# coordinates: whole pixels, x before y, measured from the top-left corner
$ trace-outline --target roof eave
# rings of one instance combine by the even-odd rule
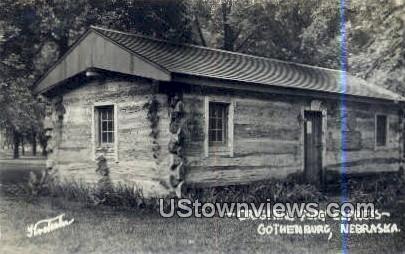
[[[296,88],[291,87],[291,88],[273,85],[269,85],[258,83],[247,82],[236,80],[224,79],[211,77],[192,75],[181,73],[172,73],[172,81],[175,82],[211,87],[216,87],[228,89],[270,93],[285,95],[302,96],[309,96],[327,99],[341,99],[343,94],[331,92]],[[350,101],[387,104],[405,104],[405,98],[401,100],[400,98],[392,99],[385,98],[369,97],[356,95],[344,94],[345,100]]]
[[[100,33],[91,26],[87,31],[76,40],[69,48],[66,53],[65,53],[32,85],[32,90],[35,95],[47,92],[48,90],[52,89],[56,86],[63,84],[65,80],[67,80],[87,70],[85,69],[80,71],[71,76],[67,77],[63,80],[61,80],[46,87],[41,89],[38,88],[41,87],[41,84],[54,69],[65,60],[68,56],[90,33],[94,33],[106,40],[112,43],[135,57],[137,57],[148,64],[152,66],[162,73],[161,78],[157,78],[162,81],[171,81],[171,72],[158,64],[136,53],[106,36]],[[88,68],[96,68],[96,66],[88,66]]]

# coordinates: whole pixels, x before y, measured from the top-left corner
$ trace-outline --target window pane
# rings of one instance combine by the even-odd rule
[[[221,105],[221,106],[217,108],[217,114],[218,118],[222,118],[223,114],[224,107]]]
[[[107,123],[107,127],[108,131],[113,131],[113,123],[114,122],[110,121],[108,122]]]
[[[212,118],[211,118],[209,122],[209,128],[211,129],[215,129],[216,127],[216,120]]]
[[[114,142],[113,137],[113,133],[111,132],[106,133],[108,134],[107,138],[108,136],[108,141],[109,143],[113,143]]]
[[[223,126],[222,125],[223,122],[221,121],[224,119],[219,118],[221,119],[218,119],[217,125],[217,129],[222,130]]]
[[[101,142],[103,143],[107,143],[107,133],[106,132],[102,132],[102,137]]]
[[[101,127],[102,132],[105,131],[107,131],[107,122],[105,121],[103,121]]]
[[[218,130],[217,133],[217,141],[223,141],[222,136],[223,133],[222,130]]]
[[[107,120],[113,120],[113,112],[112,108],[108,110],[107,113]]]
[[[216,132],[215,134],[215,131],[211,131],[213,130],[209,131],[209,141],[216,141],[215,136]]]

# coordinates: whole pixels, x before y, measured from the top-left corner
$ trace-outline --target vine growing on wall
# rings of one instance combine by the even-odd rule
[[[48,144],[46,148],[47,154],[46,168],[50,170],[54,169],[56,161],[55,161],[58,155],[58,149],[61,141],[62,135],[63,121],[64,115],[66,111],[63,105],[63,97],[57,97],[48,103],[44,123],[45,136]]]
[[[184,177],[184,164],[185,160],[183,155],[184,137],[184,105],[181,96],[178,94],[169,97],[169,105],[170,125],[169,129],[170,133],[170,140],[168,145],[168,149],[171,155],[170,172],[169,182],[172,190],[179,198],[182,194],[182,188]]]
[[[150,123],[151,131],[149,135],[153,138],[152,145],[153,143],[152,150],[154,159],[158,158],[160,154],[160,146],[157,140],[159,133],[158,125],[159,121],[159,117],[158,112],[159,112],[160,104],[155,95],[154,95],[144,104],[143,108],[147,110],[147,118]]]

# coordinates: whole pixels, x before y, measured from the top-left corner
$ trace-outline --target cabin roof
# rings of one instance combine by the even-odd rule
[[[124,49],[154,65],[159,69],[171,75],[188,75],[257,84],[276,87],[290,88],[320,92],[325,92],[398,101],[405,101],[405,98],[389,90],[370,83],[341,71],[273,59],[188,44],[179,44],[130,33],[92,26],[90,30],[117,44]],[[45,91],[52,85],[48,84],[40,88],[41,92]],[[342,77],[346,77],[345,89],[343,89]],[[43,77],[38,83],[45,78]]]

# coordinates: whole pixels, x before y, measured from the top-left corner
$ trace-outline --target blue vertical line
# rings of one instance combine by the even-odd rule
[[[345,0],[340,0],[340,25],[341,41],[340,48],[341,52],[340,65],[341,69],[340,82],[341,95],[340,100],[340,116],[342,120],[341,123],[341,161],[340,176],[341,202],[346,202],[348,199],[348,190],[346,172],[346,152],[345,132],[347,124],[346,92],[347,78],[346,73],[347,69],[346,32],[346,26],[345,7],[346,5]],[[347,247],[347,242],[348,234],[342,233],[342,253],[346,254],[348,252]],[[344,226],[348,223],[347,220],[345,220],[342,222]]]

